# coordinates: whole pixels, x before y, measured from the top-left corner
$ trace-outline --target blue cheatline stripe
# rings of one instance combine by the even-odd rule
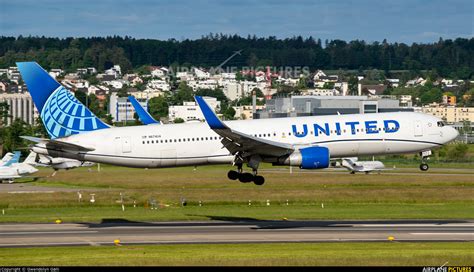
[[[345,139],[343,140],[333,140],[316,142],[310,143],[313,144],[333,143],[338,142],[351,142],[370,141],[382,141],[409,142],[423,143],[427,144],[444,145],[441,143],[425,141],[412,140],[396,139]]]

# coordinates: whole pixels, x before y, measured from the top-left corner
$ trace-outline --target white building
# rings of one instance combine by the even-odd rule
[[[164,67],[152,67],[151,69],[151,73],[152,77],[157,78],[162,78],[166,77],[169,71],[168,68]]]
[[[401,80],[394,78],[395,79],[391,79],[387,78],[387,82],[388,81],[390,86],[394,88],[395,88],[399,87],[400,81]]]
[[[235,111],[235,113],[234,118],[244,120],[249,119],[253,119],[253,106],[251,105],[244,105],[242,106],[233,106],[233,108]],[[256,105],[256,110],[261,110],[265,109],[265,105]]]
[[[116,89],[120,89],[124,87],[125,86],[129,85],[129,82],[125,80],[114,80],[110,81],[104,81],[104,85],[105,84],[111,87]]]
[[[206,80],[201,80],[197,81],[195,80],[191,80],[187,82],[188,86],[192,88],[194,92],[200,89],[215,89],[219,87],[218,81],[214,79],[208,79]]]
[[[266,82],[241,81],[240,82],[234,81],[233,82],[229,82],[225,84],[223,88],[223,92],[226,96],[228,99],[233,100],[240,99],[247,96],[250,96],[254,88],[258,88],[259,89],[263,92],[263,91],[266,87]]]
[[[201,69],[194,67],[193,70],[195,76],[199,79],[208,79],[210,77],[210,73]]]
[[[203,115],[198,105],[194,102],[184,102],[183,105],[175,106],[169,106],[169,115],[168,115],[170,122],[178,118],[182,119],[186,122],[196,120],[205,120]],[[213,97],[203,97],[203,98],[215,112],[220,108],[220,101]]]
[[[301,91],[302,95],[315,96],[332,96],[339,95],[339,91],[335,89],[307,89]]]
[[[104,71],[106,75],[112,75],[116,78],[119,78],[121,75],[121,69],[120,65],[114,65],[113,67],[109,69]]]
[[[49,73],[52,77],[56,79],[56,78],[64,73],[64,70],[57,68],[55,69],[51,69]]]
[[[12,117],[7,118],[6,125],[11,125],[12,121],[18,118],[24,121],[29,124],[33,125],[36,119],[39,115],[34,105],[31,97],[29,93],[17,93],[13,94],[0,94],[0,102],[6,102],[9,106],[9,115]]]
[[[154,80],[150,80],[147,85],[148,88],[153,89],[164,91],[170,91],[171,87],[169,83],[168,84],[165,80],[161,80],[155,79]]]
[[[110,96],[109,109],[109,114],[112,116],[113,122],[134,121],[135,119],[134,117],[135,111],[131,103],[127,97],[118,97],[115,92]],[[148,110],[148,105],[147,100],[140,100],[137,98],[138,101],[145,110]]]

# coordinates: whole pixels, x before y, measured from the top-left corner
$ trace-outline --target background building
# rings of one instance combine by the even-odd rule
[[[33,125],[35,123],[35,119],[39,116],[39,114],[34,105],[31,97],[29,93],[17,93],[7,94],[3,93],[5,94],[0,94],[0,102],[6,102],[9,106],[9,113],[10,117],[6,121],[5,125],[11,125],[12,121],[18,118],[29,124]]]
[[[112,93],[110,97],[109,108],[109,114],[112,116],[113,122],[121,122],[134,121],[135,119],[134,117],[135,111],[131,103],[127,97],[117,97],[116,93]],[[144,109],[148,111],[148,101],[144,100],[136,99]]]
[[[183,105],[169,106],[169,112],[168,116],[170,121],[172,121],[178,118],[182,119],[186,122],[196,120],[200,121],[205,120],[203,115],[198,105],[194,102],[183,102]],[[213,97],[202,97],[216,113],[220,107],[220,101]]]
[[[257,112],[257,118],[272,118],[277,117],[300,116],[325,115],[346,114],[368,113],[387,112],[410,111],[414,109],[401,107],[398,99],[385,99],[387,98],[378,99],[370,98],[366,96],[292,96],[292,97],[268,99],[266,105],[266,110]]]

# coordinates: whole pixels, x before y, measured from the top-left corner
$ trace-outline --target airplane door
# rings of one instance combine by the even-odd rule
[[[122,138],[122,152],[125,153],[130,153],[131,151],[131,137],[127,136],[123,137]]]
[[[420,137],[418,136],[423,136],[423,132],[422,123],[420,120],[415,120],[414,127],[414,136]]]

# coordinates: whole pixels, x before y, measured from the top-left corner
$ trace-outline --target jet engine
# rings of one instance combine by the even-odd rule
[[[279,160],[277,164],[296,166],[300,167],[302,169],[316,169],[325,168],[329,167],[330,159],[329,148],[323,147],[315,146],[317,147],[309,147],[296,150],[290,155]]]

